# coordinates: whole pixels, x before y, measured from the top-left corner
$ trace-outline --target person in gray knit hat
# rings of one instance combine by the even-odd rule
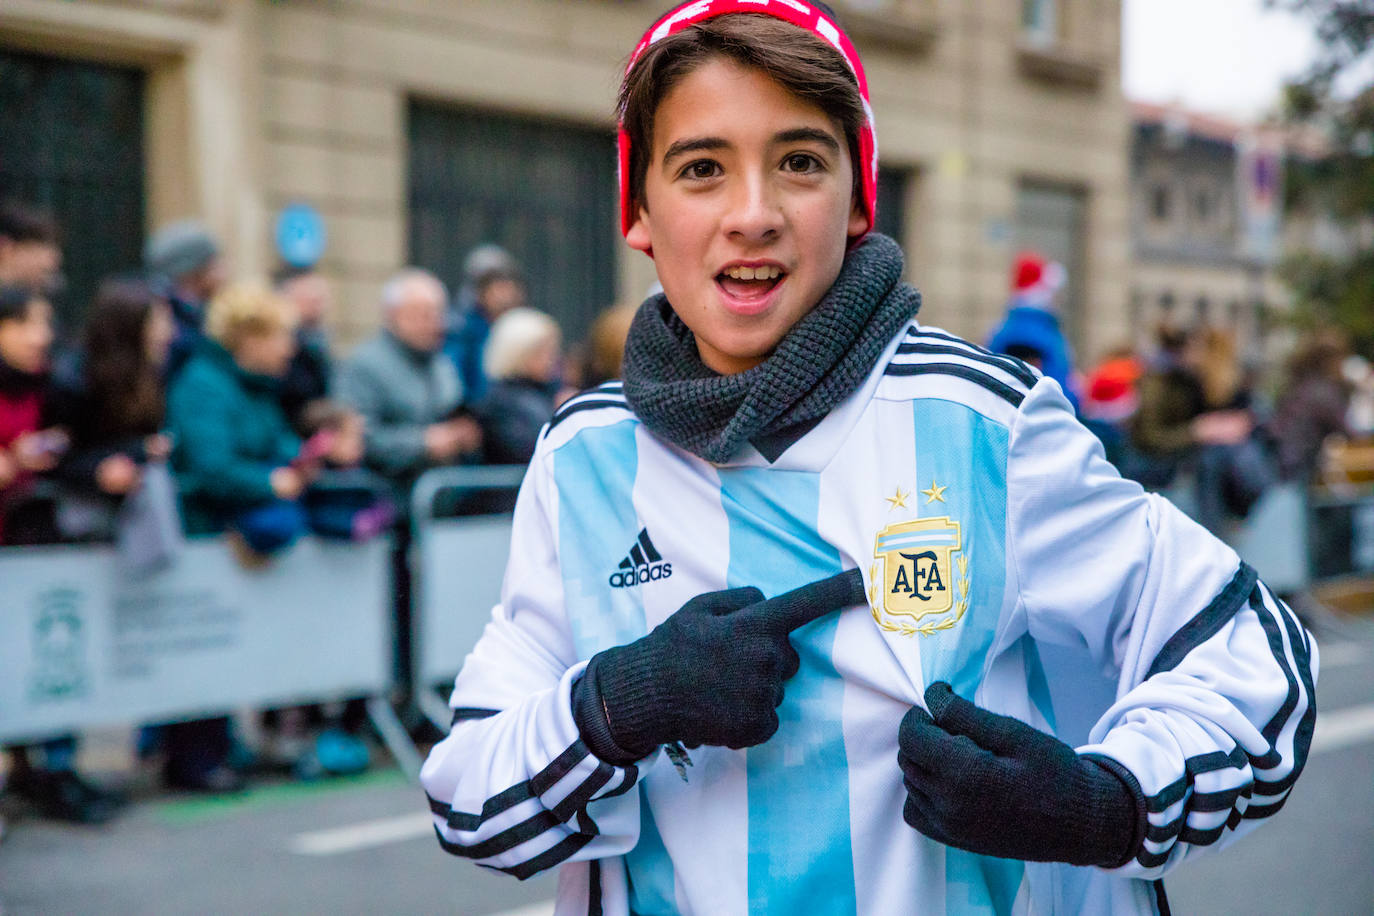
[[[226,274],[219,244],[203,224],[195,220],[182,220],[164,226],[149,239],[144,249],[145,268],[155,288],[161,292],[171,306],[176,324],[176,331],[168,358],[166,373],[170,380],[189,357],[201,336],[205,305],[225,282]]]

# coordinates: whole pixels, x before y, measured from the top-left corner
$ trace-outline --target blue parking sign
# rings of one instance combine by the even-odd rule
[[[318,262],[324,251],[327,237],[323,219],[312,206],[297,203],[285,207],[279,215],[276,224],[276,243],[278,252],[283,261],[295,267],[310,267]]]

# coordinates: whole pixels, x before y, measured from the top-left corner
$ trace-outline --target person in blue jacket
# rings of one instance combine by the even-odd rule
[[[1046,376],[1055,380],[1077,412],[1079,405],[1074,381],[1071,349],[1063,333],[1055,306],[1056,296],[1067,280],[1064,266],[1028,250],[1018,255],[1013,265],[1012,280],[1013,291],[1004,320],[991,336],[988,347],[995,352],[1014,356],[1036,367]]]

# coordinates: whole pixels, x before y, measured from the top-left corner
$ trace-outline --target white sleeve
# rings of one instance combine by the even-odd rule
[[[638,793],[631,791],[639,774],[636,766],[616,767],[598,760],[583,743],[572,715],[571,688],[586,664],[577,662],[565,613],[557,549],[556,507],[541,447],[522,485],[515,511],[511,553],[502,587],[502,600],[458,676],[450,702],[456,714],[452,733],[433,748],[421,771],[440,844],[448,852],[523,878],[570,860],[593,859],[624,854],[637,842],[639,826]]]
[[[1117,680],[1116,702],[1103,714],[1078,752],[1110,757],[1138,780],[1149,824],[1136,857],[1116,872],[1127,877],[1156,878],[1204,848],[1221,848],[1281,808],[1305,762],[1315,722],[1316,645],[1293,614],[1230,549],[1165,500],[1120,477],[1104,457],[1096,438],[1077,422],[1058,388],[1041,380],[1023,402],[1012,430],[1008,462],[1008,541],[1024,624],[1035,641],[1086,648],[1100,672]]]

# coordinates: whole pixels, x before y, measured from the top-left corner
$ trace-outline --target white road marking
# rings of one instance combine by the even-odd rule
[[[318,856],[345,853],[433,835],[433,816],[427,812],[417,812],[401,816],[363,822],[348,826],[297,834],[290,842],[289,849],[296,854]]]
[[[1374,704],[1348,708],[1323,713],[1319,711],[1314,735],[1309,753],[1313,755],[1320,753],[1344,749],[1374,739]]]
[[[555,901],[550,900],[496,913],[490,916],[552,916],[555,909]]]

